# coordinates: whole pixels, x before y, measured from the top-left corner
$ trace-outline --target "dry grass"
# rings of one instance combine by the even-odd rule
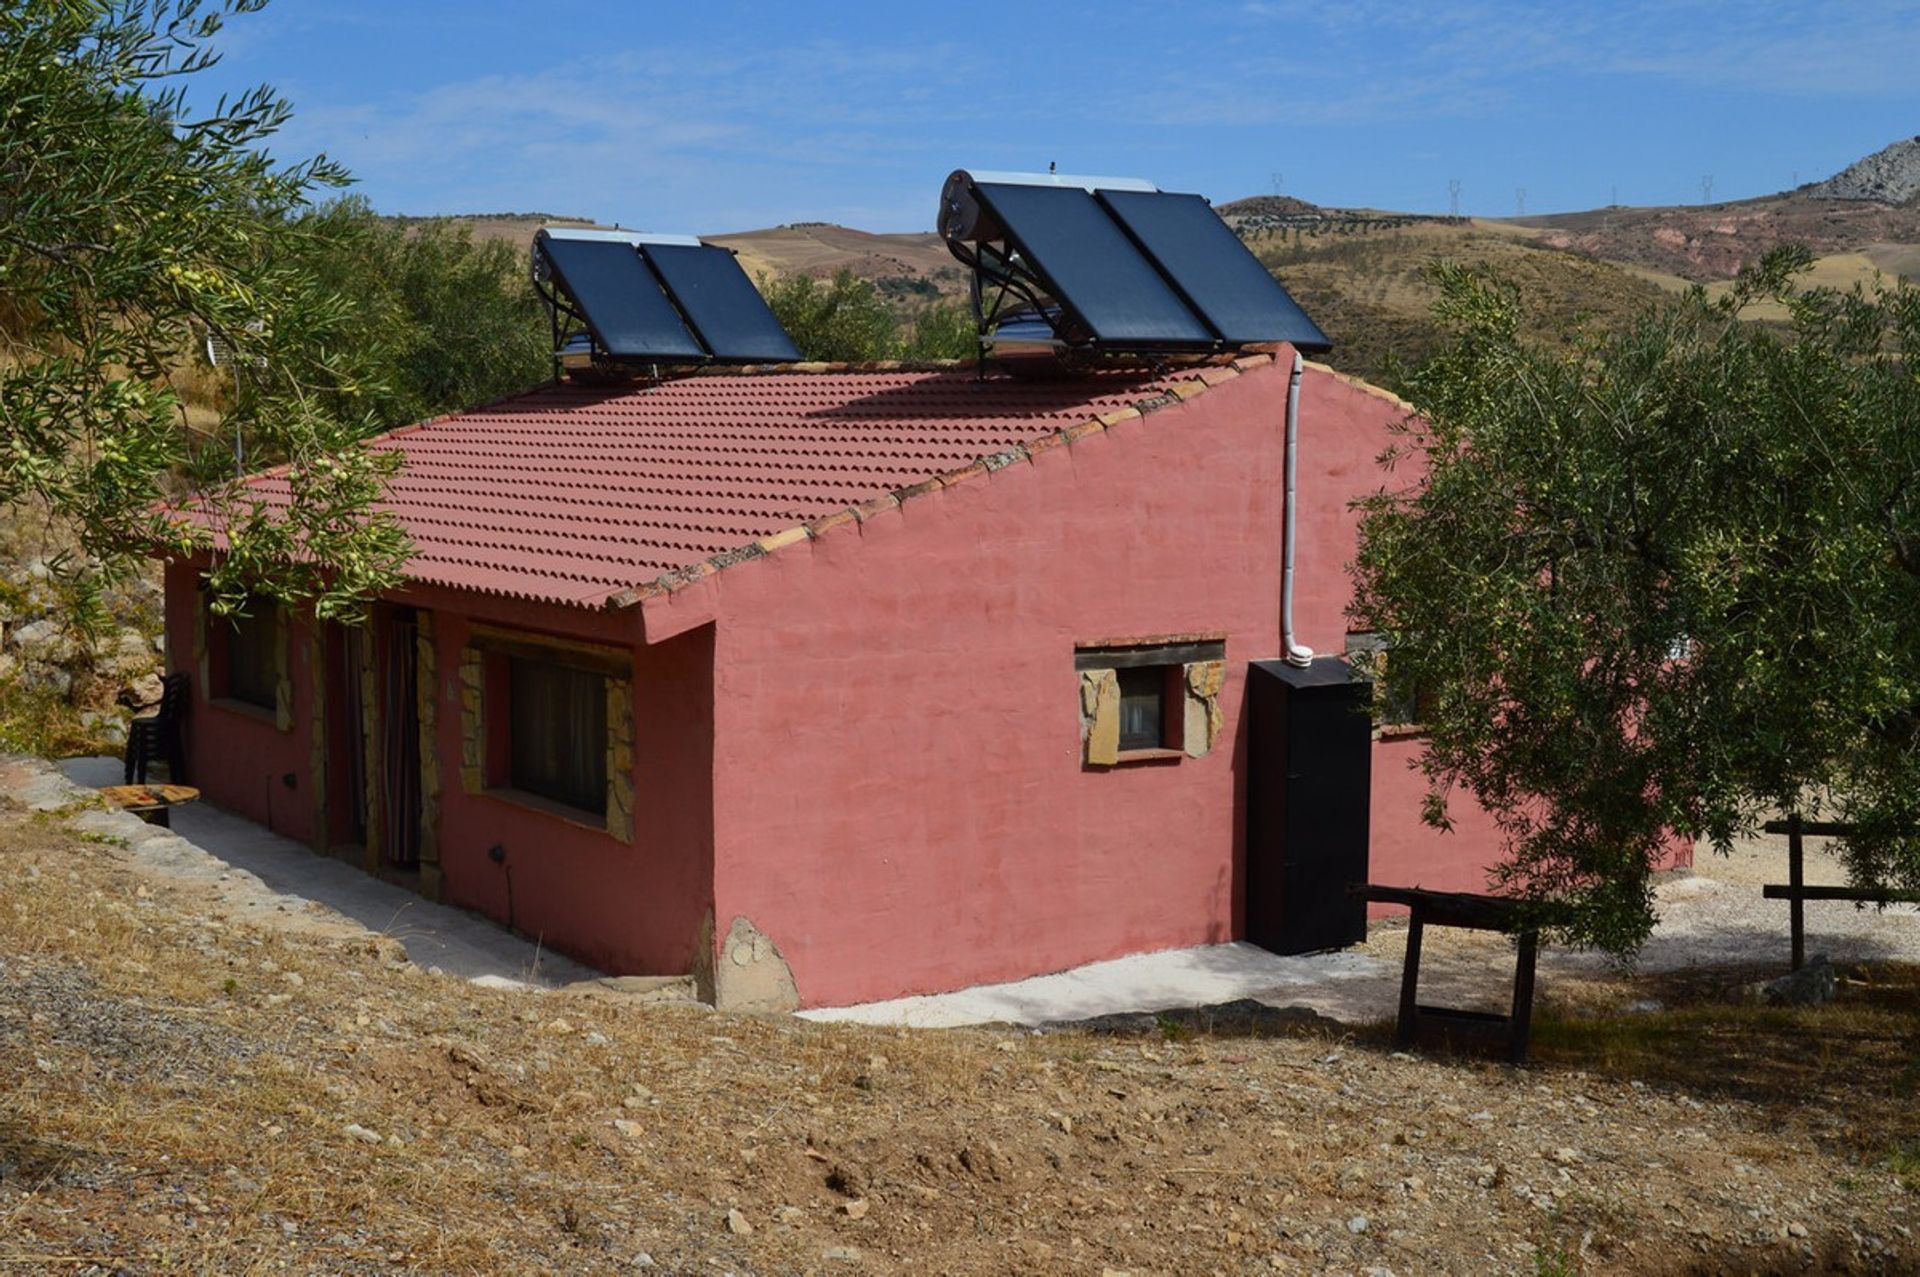
[[[1431,312],[1440,292],[1427,273],[1432,263],[1443,258],[1491,269],[1520,287],[1528,309],[1530,330],[1548,341],[1568,341],[1591,325],[1620,319],[1660,295],[1659,287],[1620,266],[1538,246],[1530,228],[1476,221],[1464,224],[1418,223],[1396,228],[1256,238],[1250,246],[1335,342],[1329,361],[1340,370],[1392,387],[1404,371],[1418,366],[1436,347],[1442,333]]]
[[[1353,1272],[1668,1272],[1692,1262],[1745,1270],[1820,1254],[1868,1271],[1898,1271],[1913,1167],[1885,1145],[1909,1130],[1896,1057],[1912,1028],[1906,1004],[1779,1015],[1680,1010],[1667,1022],[1589,1014],[1542,1026],[1542,1068],[1516,1073],[1473,1057],[1415,1060],[1389,1055],[1378,1032],[1059,1034],[882,1031],[554,994],[485,991],[400,964],[372,937],[263,928],[220,918],[205,892],[150,876],[110,841],[81,839],[57,821],[0,815],[0,1266],[37,1271],[596,1272],[625,1270],[645,1251],[667,1272]],[[1801,1219],[1815,1232],[1805,1243],[1780,1232]]]

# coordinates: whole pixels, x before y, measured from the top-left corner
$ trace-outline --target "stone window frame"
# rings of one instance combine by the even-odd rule
[[[285,605],[267,598],[254,598],[248,610],[268,609],[274,619],[273,651],[274,701],[271,706],[230,695],[227,689],[230,647],[237,630],[230,617],[213,613],[211,597],[201,582],[199,604],[195,612],[195,665],[208,705],[243,716],[271,721],[279,732],[291,732],[293,725],[293,688],[291,679],[290,642],[295,617]]]
[[[604,832],[621,843],[634,842],[632,652],[538,633],[477,624],[470,627],[459,663],[462,747],[460,773],[463,792],[488,796]],[[499,753],[505,727],[496,704],[490,717],[488,706],[498,698],[499,676],[490,677],[490,665],[503,670],[505,660],[517,656],[591,671],[605,679],[606,713],[605,805],[600,813],[574,807],[499,783],[491,772],[492,760]]]
[[[1372,715],[1374,739],[1388,740],[1422,736],[1426,734],[1423,710],[1429,703],[1429,693],[1421,687],[1403,690],[1394,687],[1388,677],[1391,647],[1386,636],[1376,632],[1349,632],[1345,637],[1343,652],[1358,677],[1373,683]]]
[[[1074,661],[1079,680],[1082,765],[1098,768],[1206,757],[1218,743],[1223,723],[1220,699],[1225,677],[1225,633],[1206,633],[1081,641],[1075,644]],[[1163,738],[1158,747],[1122,749],[1120,735],[1120,669],[1159,668],[1165,679],[1161,715]]]

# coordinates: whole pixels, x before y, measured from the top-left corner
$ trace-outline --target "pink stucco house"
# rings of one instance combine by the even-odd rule
[[[1245,703],[1250,663],[1281,654],[1283,408],[1294,352],[1282,346],[1159,372],[1105,372],[1039,382],[957,368],[807,365],[711,370],[657,383],[598,388],[564,381],[380,438],[406,459],[389,501],[418,546],[406,581],[357,629],[264,609],[237,627],[206,615],[195,561],[168,564],[168,650],[194,683],[187,741],[192,779],[211,801],[513,927],[612,973],[695,974],[727,1006],[833,1005],[1019,977],[1124,954],[1245,937],[1250,757]],[[1300,391],[1296,617],[1299,641],[1326,654],[1344,651],[1356,498],[1387,481],[1375,462],[1403,403],[1311,363]],[[1477,890],[1497,840],[1477,811],[1443,837],[1419,824],[1418,739],[1376,732],[1366,799],[1374,879]],[[252,481],[269,502],[285,493],[270,473]]]

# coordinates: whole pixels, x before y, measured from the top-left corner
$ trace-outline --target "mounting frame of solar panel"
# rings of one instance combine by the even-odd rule
[[[1063,349],[1175,355],[1229,349],[1257,340],[1288,340],[1303,350],[1322,351],[1332,347],[1322,331],[1236,239],[1234,243],[1273,291],[1262,299],[1284,322],[1269,335],[1234,338],[1209,316],[1208,298],[1191,296],[1185,279],[1156,252],[1115,205],[1128,200],[1198,201],[1205,208],[1202,197],[1166,194],[1140,179],[1088,178],[1049,174],[969,173],[961,169],[948,179],[948,193],[962,180],[970,197],[984,205],[999,227],[1000,239],[945,233],[949,251],[969,269],[971,302],[977,326],[980,358],[984,361],[990,343],[987,333],[1030,316],[1046,323]],[[1196,340],[1192,330],[1181,340],[1103,340],[1057,286],[982,188],[1009,185],[1072,190],[1098,204],[1162,286],[1169,288],[1185,312],[1206,332],[1205,340]],[[1245,268],[1219,257],[1216,243],[1214,261],[1202,263],[1230,275]],[[1063,308],[1078,327],[1062,324]],[[1236,282],[1243,289],[1251,286],[1244,277]]]
[[[792,362],[801,356],[736,262],[732,251],[691,237],[568,228],[543,228],[535,236],[532,266],[533,283],[548,308],[556,371],[569,365],[569,350],[585,335],[590,353],[584,362],[591,366],[658,367],[664,365]],[[599,321],[580,293],[603,290],[609,270],[615,277],[613,295],[603,296]],[[647,336],[638,343],[609,339],[609,320],[624,329],[643,328]]]

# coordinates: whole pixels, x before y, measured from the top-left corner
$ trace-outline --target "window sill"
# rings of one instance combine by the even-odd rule
[[[1428,731],[1422,724],[1400,724],[1382,726],[1376,729],[1375,738],[1381,741],[1397,741],[1425,737]]]
[[[1117,752],[1113,766],[1134,763],[1174,761],[1184,759],[1188,756],[1183,749],[1163,747],[1124,749]]]
[[[278,729],[278,712],[273,708],[262,706],[252,702],[230,697],[211,697],[208,702],[210,707],[242,717],[256,720]]]
[[[556,800],[508,786],[490,786],[481,791],[483,796],[543,814],[589,830],[604,833],[608,831],[605,815],[574,807]]]

